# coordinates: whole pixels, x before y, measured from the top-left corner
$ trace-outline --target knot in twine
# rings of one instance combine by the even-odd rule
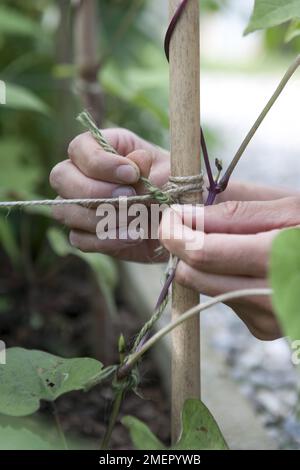
[[[188,193],[203,193],[203,188],[204,180],[203,171],[199,175],[187,176],[181,176],[177,177],[173,176],[169,177],[169,181],[161,188],[156,187],[152,185],[148,179],[142,177],[141,179],[148,191],[148,193],[153,199],[162,204],[166,204],[170,205],[174,203],[179,202],[180,197]]]

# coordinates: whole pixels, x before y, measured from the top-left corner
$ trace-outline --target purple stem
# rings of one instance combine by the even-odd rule
[[[182,1],[178,7],[171,21],[166,34],[165,39],[164,45],[165,53],[168,61],[169,63],[169,55],[171,38],[172,38],[174,31],[181,16],[188,2],[188,0],[182,0]]]
[[[204,160],[206,168],[208,180],[209,182],[209,189],[214,188],[215,184],[215,183],[212,172],[209,157],[207,147],[203,130],[201,129],[201,144],[203,155]]]

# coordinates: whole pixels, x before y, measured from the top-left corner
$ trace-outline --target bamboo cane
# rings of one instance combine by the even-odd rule
[[[98,51],[98,13],[96,0],[79,0],[76,6],[74,26],[74,38],[75,60],[77,68],[77,89],[82,99],[84,106],[94,118],[98,126],[101,126],[103,118],[103,99],[102,92],[98,78],[100,66],[100,61]]]
[[[171,172],[173,176],[186,176],[199,174],[201,166],[200,159],[200,89],[199,4],[199,0],[190,0],[177,26],[172,38],[170,46],[170,115],[171,137]],[[186,322],[176,329],[172,337],[172,409],[171,413],[172,425],[172,437],[173,443],[178,439],[180,432],[180,415],[184,401],[189,398],[200,398],[200,331],[199,318],[197,317]],[[187,310],[199,303],[199,294],[175,283],[173,287],[172,314],[173,320]],[[179,3],[179,0],[169,0],[169,10],[172,18]],[[193,196],[180,202],[200,202],[200,196]]]

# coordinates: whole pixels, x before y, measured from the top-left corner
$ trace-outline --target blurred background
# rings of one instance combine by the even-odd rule
[[[75,118],[83,107],[88,107],[102,127],[115,126],[128,128],[154,143],[169,148],[168,94],[168,66],[163,51],[163,40],[168,21],[167,0],[99,0],[91,3],[95,9],[85,8],[82,2],[74,0],[2,0],[0,8],[0,78],[7,85],[7,104],[0,106],[0,196],[1,200],[54,197],[48,182],[49,171],[58,161],[65,159],[68,143],[81,130]],[[122,276],[122,267],[106,256],[93,256],[76,252],[68,244],[66,230],[55,225],[47,209],[30,211],[0,212],[0,336],[8,345],[41,349],[66,356],[91,355],[108,363],[116,360],[116,341],[121,330],[130,340],[143,320],[133,314],[127,287]],[[228,162],[300,48],[299,37],[288,43],[284,41],[287,25],[242,37],[253,6],[253,0],[202,0],[201,35],[201,113],[211,155]],[[267,343],[256,341],[226,307],[222,307],[204,316],[212,346],[225,358],[231,378],[238,383],[241,391],[250,401],[278,448],[300,448],[300,425],[297,417],[298,379],[291,365],[289,351],[284,340]],[[236,178],[299,188],[299,159],[300,139],[298,110],[300,91],[299,74],[291,82],[250,145],[235,174]],[[59,400],[58,406],[65,431],[76,431],[95,439],[103,432],[102,418],[107,412],[111,391],[103,389],[103,401],[99,407],[97,391],[84,399],[75,395]],[[147,421],[165,442],[168,438],[168,401],[154,362],[149,359],[145,395],[152,398],[141,406],[133,396],[124,412],[134,414]],[[115,447],[126,446],[127,438],[120,426],[114,442]],[[46,404],[41,413],[51,414]]]

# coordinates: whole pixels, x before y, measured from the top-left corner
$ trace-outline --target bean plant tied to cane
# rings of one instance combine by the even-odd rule
[[[284,332],[292,340],[300,340],[299,293],[300,269],[300,229],[291,229],[282,232],[275,240],[271,257],[270,281],[272,289],[248,290],[226,294],[195,307],[184,314],[177,320],[150,336],[151,329],[167,302],[168,290],[174,276],[175,264],[168,277],[153,317],[137,335],[133,346],[126,344],[123,335],[118,341],[119,363],[106,367],[100,362],[92,358],[79,358],[67,359],[40,351],[25,350],[19,347],[7,349],[6,365],[0,365],[0,414],[22,418],[38,411],[41,400],[53,402],[62,395],[77,390],[88,390],[104,382],[110,381],[115,395],[106,431],[102,439],[101,447],[107,450],[110,446],[110,441],[122,402],[129,391],[138,392],[140,381],[139,367],[144,354],[162,338],[184,321],[217,303],[245,295],[267,295],[272,293],[273,302]],[[216,422],[204,404],[199,400],[191,398],[186,401],[182,410],[182,431],[179,440],[171,447],[178,450],[227,449],[227,445]],[[300,3],[293,0],[255,0],[253,13],[244,34],[287,23],[286,41],[289,41],[300,35]],[[290,67],[279,86],[242,143],[228,168],[224,172],[221,163],[217,160],[218,179],[214,178],[204,137],[202,133],[202,148],[209,184],[209,193],[206,205],[213,204],[216,195],[225,189],[232,173],[258,128],[300,64],[300,55]],[[166,448],[142,421],[127,415],[122,422],[129,432],[135,448],[146,450],[162,450]],[[107,145],[100,132],[86,113],[79,118],[92,132],[101,145]],[[166,53],[172,35],[166,37]],[[147,189],[155,191],[148,182],[144,181]],[[182,1],[183,7],[188,1]],[[66,446],[65,438],[62,434],[62,438]]]

